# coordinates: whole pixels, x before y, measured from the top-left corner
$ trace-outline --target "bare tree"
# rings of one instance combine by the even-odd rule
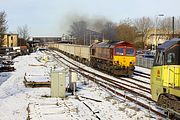
[[[148,17],[141,17],[143,18],[139,18],[135,20],[134,24],[136,27],[139,33],[140,32],[142,36],[142,41],[143,45],[142,47],[143,49],[145,45],[145,41],[144,41],[147,35],[148,29],[151,29],[149,28],[153,27],[153,21]]]
[[[27,41],[29,38],[29,29],[27,25],[25,25],[21,27],[19,26],[17,29],[17,33],[18,33],[20,38],[22,38]]]
[[[115,41],[116,39],[116,25],[112,22],[108,22],[104,25],[104,29],[100,32],[102,32],[104,36],[104,40],[105,39],[112,41]]]
[[[4,11],[0,12],[0,47],[1,46],[3,45],[3,35],[1,35],[2,34],[4,34],[6,32],[7,28],[7,24],[6,15],[5,11]]]
[[[0,34],[2,34],[6,32],[7,28],[7,24],[6,15],[5,11],[1,11],[3,12],[0,12]]]
[[[87,29],[87,22],[83,21],[78,21],[76,22],[72,22],[74,23],[70,26],[70,30],[69,33],[73,36],[77,38],[77,42],[75,43],[82,44],[84,43],[85,34]]]
[[[168,18],[165,18],[161,20],[160,21],[159,27],[164,33],[169,34],[171,33],[172,29],[172,18],[170,17],[166,17]]]
[[[120,24],[133,25],[133,20],[129,18],[125,18],[125,19],[120,20],[119,24],[120,22]]]
[[[176,17],[175,20],[175,29],[177,33],[180,33],[180,17]]]
[[[119,39],[122,40],[130,42],[134,42],[137,36],[136,28],[134,26],[130,26],[129,24],[122,23],[124,24],[119,24],[121,25],[117,26],[116,31],[116,37],[119,41]]]

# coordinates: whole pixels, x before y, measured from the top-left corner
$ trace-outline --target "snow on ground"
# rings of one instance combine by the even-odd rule
[[[3,72],[1,73],[0,74],[0,85],[9,78],[10,78],[12,74],[9,72]]]
[[[151,69],[139,67],[140,66],[135,66],[135,70],[141,72],[145,73],[150,74],[151,70]]]
[[[48,62],[40,62],[44,55],[42,52],[37,52],[30,55],[20,56],[14,59],[16,71],[7,73],[0,73],[0,79],[1,83],[0,88],[0,120],[24,120],[28,118],[29,115],[32,120],[50,120],[48,119],[55,120],[85,120],[83,119],[91,120],[95,120],[99,118],[103,120],[120,120],[127,119],[125,120],[140,119],[150,119],[146,111],[137,108],[137,106],[122,99],[116,100],[112,95],[102,88],[94,83],[80,76],[77,85],[78,90],[76,93],[77,96],[72,96],[71,93],[67,93],[65,99],[57,98],[50,98],[50,88],[26,88],[23,83],[24,79],[24,75],[29,76],[48,76],[51,70],[56,68],[57,69],[62,69],[59,64],[58,64],[52,59]],[[93,99],[100,101],[98,102],[91,99]]]

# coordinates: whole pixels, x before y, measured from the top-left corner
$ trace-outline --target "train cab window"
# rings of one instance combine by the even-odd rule
[[[175,53],[168,53],[167,58],[167,63],[169,64],[173,64],[175,61]]]
[[[172,48],[167,51],[166,56],[166,63],[164,64],[171,65],[180,65],[180,55],[179,57],[180,46],[176,46]]]
[[[133,56],[134,54],[134,49],[132,48],[126,48],[126,55],[129,56]]]
[[[122,48],[116,48],[115,50],[115,54],[118,55],[124,55],[124,49]]]
[[[154,65],[155,65],[159,66],[157,65],[163,65],[164,61],[164,55],[163,51],[158,51],[156,55],[156,59],[154,61]]]

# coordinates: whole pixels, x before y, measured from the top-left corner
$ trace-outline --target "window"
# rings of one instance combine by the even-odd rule
[[[117,55],[124,55],[124,49],[122,48],[116,48],[115,53]]]
[[[126,55],[129,56],[133,56],[134,54],[134,49],[132,48],[127,48],[126,51]]]
[[[179,52],[180,50],[180,46],[176,46],[172,47],[172,48],[167,50],[166,57],[166,61],[165,59],[166,63],[164,64],[171,65],[180,65],[180,56]]]
[[[168,53],[167,58],[167,63],[169,64],[173,64],[175,61],[175,53]]]
[[[156,55],[156,57],[154,61],[154,65],[163,65],[164,61],[163,63],[164,59],[164,55],[163,51],[158,51]]]

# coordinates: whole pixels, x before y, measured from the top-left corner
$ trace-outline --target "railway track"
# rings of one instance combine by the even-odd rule
[[[105,77],[102,75],[100,75],[94,72],[92,72],[88,70],[81,67],[78,67],[80,66],[73,63],[75,62],[68,61],[66,58],[66,62],[67,61],[75,66],[79,69],[88,73],[89,74],[99,77],[111,83],[113,83],[117,85],[117,84],[122,85],[122,89],[123,88],[128,86],[128,89],[133,89],[131,88],[138,90],[139,92],[143,92],[150,93],[150,89],[149,87],[145,87],[140,84],[135,84],[137,83],[130,81],[132,80],[127,80],[123,78],[117,78],[119,77],[113,78],[113,81],[111,77],[111,79],[107,77]],[[146,95],[145,98],[147,98]],[[149,96],[148,99],[150,99]],[[143,96],[145,95],[140,95]],[[60,55],[59,57],[61,57]]]
[[[133,74],[139,76],[149,79],[150,79],[150,74],[149,74],[135,70]]]
[[[149,87],[145,87],[139,84],[136,84],[133,82],[124,78],[120,78],[108,77],[108,75],[103,74],[99,74],[99,72],[92,72],[92,68],[91,70],[88,70],[82,67],[74,62],[70,61],[71,60],[66,59],[60,55],[61,54],[55,51],[50,51],[53,53],[51,53],[56,60],[65,64],[70,68],[76,71],[83,76],[93,81],[98,84],[107,89],[114,94],[121,97],[125,97],[124,98],[129,100],[150,111],[164,118],[166,115],[165,114],[161,112],[155,107],[155,103],[151,98],[150,92],[150,88]],[[65,61],[69,63],[69,66],[68,64],[63,62],[64,61]],[[59,59],[63,59],[63,61],[61,60]],[[149,83],[144,83],[147,84]],[[150,104],[151,102],[151,106]]]

